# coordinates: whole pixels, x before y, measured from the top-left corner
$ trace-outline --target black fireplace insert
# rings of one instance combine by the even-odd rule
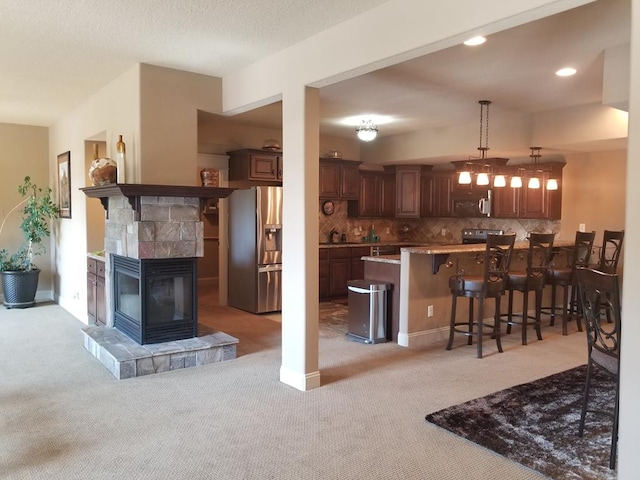
[[[112,254],[113,293],[114,307],[114,327],[124,333],[139,344],[151,344],[197,337],[197,275],[195,258],[145,259],[135,259]]]

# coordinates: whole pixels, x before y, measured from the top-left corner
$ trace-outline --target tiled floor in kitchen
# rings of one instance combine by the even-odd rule
[[[199,336],[217,331],[221,331],[238,339],[237,352],[237,357],[271,348],[281,348],[281,317],[280,313],[256,315],[230,307],[219,305],[217,280],[199,280],[198,299]],[[319,306],[320,337],[334,337],[345,336],[347,332],[347,314],[348,308],[345,300],[334,302],[321,302]]]

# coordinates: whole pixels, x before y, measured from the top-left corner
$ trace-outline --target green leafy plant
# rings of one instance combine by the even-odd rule
[[[43,189],[32,183],[30,177],[26,176],[22,185],[18,186],[18,191],[24,199],[12,208],[5,217],[0,225],[0,234],[1,234],[8,217],[22,206],[22,220],[20,227],[24,235],[25,242],[15,253],[11,254],[5,249],[0,250],[0,271],[27,271],[38,268],[33,262],[33,256],[42,255],[46,250],[42,243],[43,239],[50,235],[50,220],[59,217],[59,209],[52,198],[52,192],[50,188]]]

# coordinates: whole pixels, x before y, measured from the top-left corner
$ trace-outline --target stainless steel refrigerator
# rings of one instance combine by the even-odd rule
[[[228,305],[237,308],[254,313],[281,311],[282,285],[281,280],[282,268],[282,187],[265,187],[259,186],[244,190],[236,190],[229,197],[229,250]]]

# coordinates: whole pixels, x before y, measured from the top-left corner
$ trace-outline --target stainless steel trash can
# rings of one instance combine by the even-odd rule
[[[382,343],[387,341],[386,334],[387,312],[387,291],[391,288],[391,284],[382,281],[370,280],[350,280],[348,284],[348,335],[351,339],[369,344]]]

